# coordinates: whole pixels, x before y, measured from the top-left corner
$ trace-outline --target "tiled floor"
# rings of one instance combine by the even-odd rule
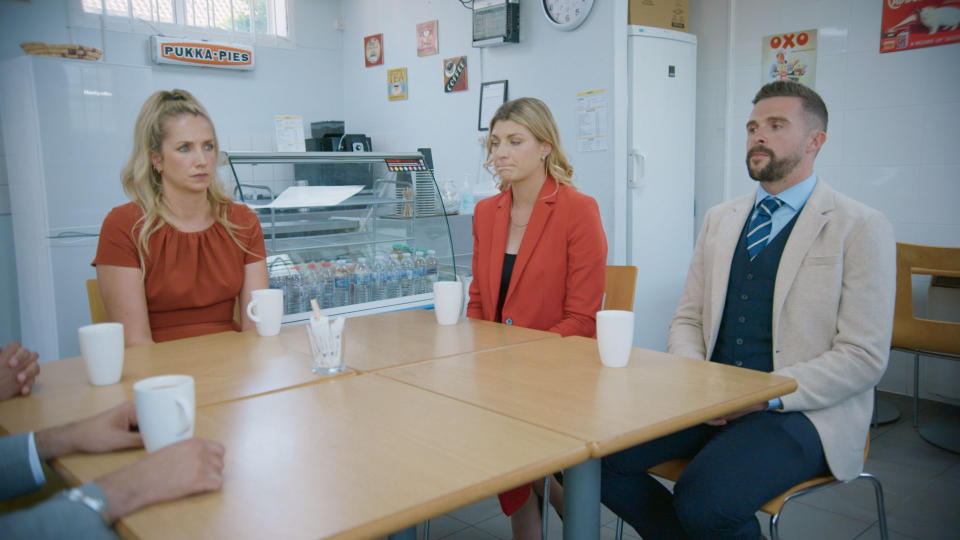
[[[960,538],[960,455],[942,450],[922,440],[912,427],[910,398],[904,396],[881,394],[901,409],[901,420],[872,431],[870,455],[864,470],[877,476],[883,483],[890,539],[954,540]],[[859,481],[828,489],[791,502],[781,517],[780,532],[785,539],[860,540],[880,538],[872,488],[867,482]],[[436,540],[511,539],[509,520],[501,514],[496,497],[491,497],[430,521],[430,538]],[[922,402],[921,419],[960,416],[960,408],[932,402]],[[601,517],[603,540],[614,539],[615,516],[604,508]],[[549,539],[562,539],[562,526],[555,513],[550,512]],[[768,516],[758,513],[764,534],[768,535]],[[625,538],[639,538],[630,527],[625,527]],[[423,538],[422,526],[418,528],[418,538]]]

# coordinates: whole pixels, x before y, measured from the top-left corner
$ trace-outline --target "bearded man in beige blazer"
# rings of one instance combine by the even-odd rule
[[[895,288],[895,243],[891,227],[882,214],[831,189],[813,171],[815,157],[826,140],[827,109],[819,94],[790,80],[765,85],[757,94],[747,128],[747,169],[759,185],[755,192],[713,208],[706,214],[680,302],[669,331],[668,350],[674,354],[776,373],[794,378],[799,386],[795,392],[604,458],[602,501],[634,527],[645,540],[660,538],[761,538],[756,512],[764,503],[796,484],[827,472],[845,481],[860,474],[872,408],[873,389],[886,369],[891,334]],[[679,457],[692,459],[672,494],[644,472],[653,465]]]

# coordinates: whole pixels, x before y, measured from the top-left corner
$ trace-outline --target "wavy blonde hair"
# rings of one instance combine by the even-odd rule
[[[577,189],[573,181],[574,170],[563,150],[560,140],[559,131],[551,111],[543,101],[532,97],[523,97],[506,102],[500,106],[490,121],[489,128],[491,134],[496,122],[508,120],[515,122],[529,130],[539,142],[551,144],[552,150],[544,159],[545,171],[556,180],[558,184]],[[499,177],[492,168],[492,149],[491,136],[486,140],[487,158],[484,166],[495,178]],[[503,182],[499,182],[499,188],[502,192],[509,188]]]
[[[171,223],[172,214],[164,199],[160,174],[155,169],[152,162],[153,155],[161,152],[167,118],[189,114],[207,119],[213,129],[213,124],[207,111],[193,95],[183,89],[157,91],[146,100],[138,114],[134,128],[134,140],[131,155],[122,172],[122,187],[128,198],[140,208],[143,214],[133,227],[140,229],[136,236],[141,268],[145,277],[145,260],[149,255],[148,243],[151,236],[165,224]],[[231,239],[246,252],[250,251],[243,246],[233,232],[241,227],[230,222],[226,214],[232,200],[225,190],[215,170],[211,172],[211,180],[206,196],[213,219],[224,227]],[[219,146],[214,129],[214,151],[219,152]]]

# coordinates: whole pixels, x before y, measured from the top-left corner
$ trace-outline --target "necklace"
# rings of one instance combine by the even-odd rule
[[[529,223],[530,219],[528,216],[528,219],[526,223],[521,224],[515,223],[519,220],[517,220],[513,217],[513,213],[511,208],[510,217],[510,225],[519,228],[525,228]]]

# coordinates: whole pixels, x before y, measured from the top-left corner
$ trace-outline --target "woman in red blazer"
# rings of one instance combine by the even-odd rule
[[[492,167],[500,183],[501,194],[478,202],[474,214],[473,279],[469,289],[468,317],[554,332],[563,335],[595,336],[595,316],[602,304],[606,258],[606,241],[597,204],[594,199],[577,191],[572,182],[573,169],[562,150],[555,121],[546,105],[536,98],[522,98],[504,103],[490,121],[487,167]],[[539,538],[540,519],[535,498],[530,496],[531,484],[500,494],[501,508],[511,517],[514,539]],[[562,512],[562,491],[553,488],[550,501]],[[542,480],[534,487],[542,495]]]

